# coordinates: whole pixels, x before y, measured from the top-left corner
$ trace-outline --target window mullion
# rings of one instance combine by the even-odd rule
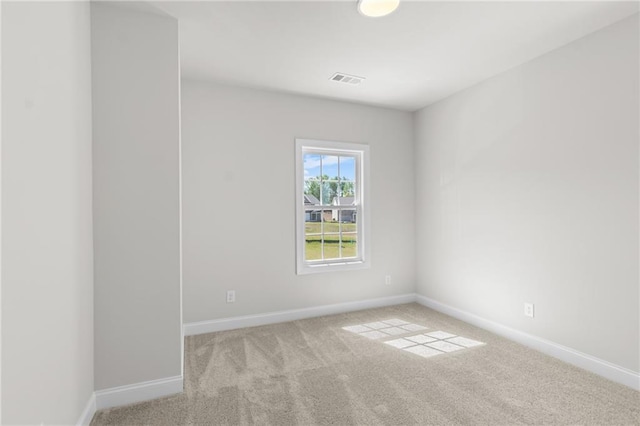
[[[325,259],[324,252],[324,209],[322,208],[324,204],[323,201],[323,188],[324,184],[323,179],[323,157],[321,154],[320,159],[320,174],[319,178],[320,184],[320,204],[321,208],[320,213],[320,231],[321,237],[320,242],[321,256],[322,261]]]
[[[342,210],[338,209],[338,214],[338,257],[341,258],[343,257],[342,252]],[[341,156],[337,156],[338,161],[337,168],[337,204],[341,205],[342,190],[341,185],[341,169],[340,171]]]
[[[342,211],[340,210],[338,214],[339,221],[338,225],[339,237],[338,245],[339,249],[339,257],[341,258],[343,257],[342,250]]]

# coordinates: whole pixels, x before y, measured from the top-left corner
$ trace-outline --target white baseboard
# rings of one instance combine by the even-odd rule
[[[166,378],[101,390],[95,392],[95,405],[98,410],[112,407],[125,405],[171,395],[183,392],[183,376],[176,376]]]
[[[416,295],[416,301],[420,304],[455,318],[497,334],[573,365],[634,389],[640,391],[640,374],[631,370],[592,356],[533,335],[528,334],[473,314],[439,302],[421,295]]]
[[[92,392],[88,401],[76,424],[78,426],[89,426],[91,422],[96,411],[96,400],[95,393]]]
[[[282,311],[253,315],[233,317],[206,321],[187,323],[183,325],[184,335],[187,336],[241,328],[272,324],[341,313],[361,310],[379,307],[415,302],[417,296],[413,293],[408,294],[350,302],[299,309]]]

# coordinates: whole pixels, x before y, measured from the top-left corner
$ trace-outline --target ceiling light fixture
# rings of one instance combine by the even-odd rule
[[[363,15],[369,17],[380,17],[385,16],[391,13],[396,10],[399,5],[400,0],[358,0],[358,11]]]

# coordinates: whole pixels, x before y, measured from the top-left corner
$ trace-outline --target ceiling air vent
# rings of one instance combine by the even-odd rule
[[[331,81],[348,84],[353,85],[358,85],[366,78],[346,74],[342,73],[335,73],[330,79]]]

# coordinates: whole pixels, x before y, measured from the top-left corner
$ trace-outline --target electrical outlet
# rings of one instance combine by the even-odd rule
[[[524,306],[524,315],[528,317],[534,318],[534,304],[532,303],[526,303],[525,301]]]
[[[391,285],[391,275],[386,275],[385,278],[385,285]]]
[[[228,292],[227,290],[227,295],[226,302],[229,303],[234,303],[236,298],[235,291],[233,290],[229,290]]]

